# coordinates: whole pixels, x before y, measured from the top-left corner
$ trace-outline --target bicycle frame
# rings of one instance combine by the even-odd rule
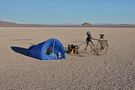
[[[94,40],[98,41],[98,43],[96,44],[101,43],[101,40],[104,39],[100,37],[99,39],[91,38]],[[92,47],[96,48],[96,45],[91,41],[90,43],[92,44],[89,44],[91,48]],[[89,45],[86,45],[86,49],[88,46]]]

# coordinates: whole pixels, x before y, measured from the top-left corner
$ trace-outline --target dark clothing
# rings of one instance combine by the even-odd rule
[[[91,43],[94,47],[94,45],[92,41],[93,38],[92,37],[91,34],[87,35],[86,42],[86,43],[88,46],[90,41]]]
[[[86,41],[89,42],[91,41],[92,37],[91,36],[87,36]]]

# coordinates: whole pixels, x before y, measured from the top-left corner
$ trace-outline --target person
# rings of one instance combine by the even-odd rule
[[[95,47],[94,42],[93,44],[92,39],[94,40],[98,40],[94,38],[93,38],[90,31],[89,30],[86,34],[87,36],[86,41],[86,45],[85,49],[86,51],[89,44],[90,42],[94,48]]]
[[[48,55],[52,54],[52,48],[50,46],[48,49],[47,47],[47,50],[46,54]]]

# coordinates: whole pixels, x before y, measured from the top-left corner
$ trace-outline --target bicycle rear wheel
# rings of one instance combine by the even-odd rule
[[[97,56],[98,55],[102,55],[106,53],[108,49],[108,45],[107,40],[102,40],[97,44],[96,49]]]
[[[89,56],[92,52],[92,46],[89,44],[86,50],[86,43],[84,43],[79,46],[78,55],[81,57]]]

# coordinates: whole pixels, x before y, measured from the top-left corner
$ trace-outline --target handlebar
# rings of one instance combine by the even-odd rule
[[[98,34],[101,36],[99,37],[103,39],[104,38],[104,34]]]

